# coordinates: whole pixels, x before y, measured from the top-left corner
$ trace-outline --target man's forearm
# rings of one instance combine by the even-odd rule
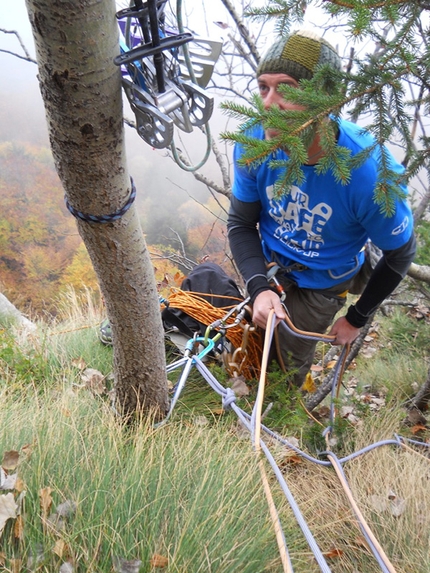
[[[359,328],[365,325],[369,317],[376,309],[395,289],[404,277],[415,255],[416,247],[415,237],[413,234],[408,242],[401,247],[392,251],[385,252],[373,271],[368,283],[357,303],[349,307],[346,318],[351,325]]]

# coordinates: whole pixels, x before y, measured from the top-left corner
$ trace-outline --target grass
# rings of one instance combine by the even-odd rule
[[[155,430],[148,419],[127,427],[112,413],[107,396],[94,394],[81,383],[77,359],[108,376],[111,368],[111,349],[99,344],[97,330],[103,310],[69,300],[58,324],[42,325],[38,333],[24,341],[8,330],[0,331],[0,455],[15,449],[20,455],[16,472],[20,479],[12,492],[16,500],[25,491],[21,517],[8,520],[0,540],[0,571],[59,571],[62,563],[71,562],[75,572],[108,573],[118,571],[181,573],[279,573],[282,567],[255,457],[248,436],[244,440],[233,413],[221,413],[221,402],[194,371],[169,424]],[[428,494],[429,460],[419,451],[383,446],[344,465],[354,497],[398,573],[427,573],[430,569],[429,539],[430,501]],[[362,404],[360,424],[353,426],[340,418],[336,430],[340,440],[335,449],[341,456],[398,433],[414,436],[403,423],[406,414],[401,404],[413,394],[413,385],[421,384],[426,376],[425,342],[429,326],[400,313],[381,320],[378,342],[380,349],[371,359],[358,358],[356,369],[347,375],[358,379],[360,387],[386,395],[386,406],[375,412]],[[334,471],[293,456],[285,448],[270,444],[278,464],[333,573],[377,573],[380,569],[366,546],[348,502]],[[265,404],[274,404],[264,423],[299,441],[299,445],[313,455],[325,448],[320,426],[307,417],[297,393],[288,391],[281,373],[273,372],[268,379]],[[320,570],[272,473],[266,469],[296,573],[316,573]],[[58,506],[71,501],[76,509],[66,518],[55,521]],[[251,394],[238,403],[250,412],[257,388],[251,384]],[[215,376],[227,384],[223,371],[214,366]],[[351,397],[341,394],[340,405],[351,404]],[[46,502],[41,506],[41,491]]]

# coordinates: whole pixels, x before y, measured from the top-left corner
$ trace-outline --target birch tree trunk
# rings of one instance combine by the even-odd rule
[[[36,46],[40,87],[45,107],[51,146],[56,167],[70,205],[80,212],[98,217],[113,214],[127,204],[131,189],[125,154],[120,73],[112,60],[119,52],[114,0],[26,0]],[[163,331],[153,270],[134,205],[117,220],[106,223],[77,220],[78,230],[84,241],[97,274],[111,324],[113,337],[116,407],[125,415],[133,414],[138,408],[147,412],[154,409],[162,416],[167,410],[168,404]]]

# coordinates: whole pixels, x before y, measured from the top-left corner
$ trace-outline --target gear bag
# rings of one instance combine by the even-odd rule
[[[183,281],[181,285],[181,290],[196,293],[212,305],[217,308],[237,305],[239,301],[244,299],[233,279],[229,277],[219,265],[210,262],[206,262],[195,267],[191,272]],[[196,333],[200,336],[204,336],[207,325],[193,318],[180,309],[169,306],[162,310],[162,317],[164,328],[167,331],[175,327],[183,334],[190,338]]]

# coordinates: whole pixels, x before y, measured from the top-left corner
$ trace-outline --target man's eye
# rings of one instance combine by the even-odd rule
[[[259,88],[260,94],[266,93],[268,91],[268,87],[264,85],[260,85]]]

